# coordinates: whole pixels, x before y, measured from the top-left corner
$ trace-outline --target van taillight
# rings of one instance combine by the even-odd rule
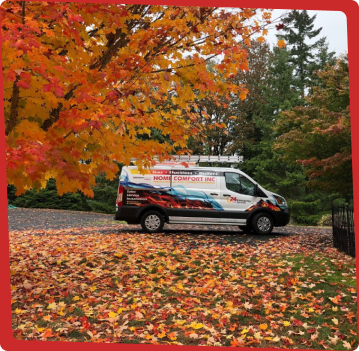
[[[116,201],[117,206],[122,206],[123,204],[123,198],[124,188],[121,184],[118,189],[118,195]]]

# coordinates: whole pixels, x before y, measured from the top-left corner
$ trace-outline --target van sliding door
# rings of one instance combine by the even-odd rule
[[[194,169],[171,169],[171,192],[173,196],[170,212],[170,222],[186,222],[207,223],[219,221],[219,213],[221,207],[218,201],[219,190],[219,172]]]

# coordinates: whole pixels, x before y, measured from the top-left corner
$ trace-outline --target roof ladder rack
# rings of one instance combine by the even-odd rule
[[[170,160],[165,160],[168,162],[187,162],[204,163],[202,162],[211,163],[226,163],[235,164],[242,163],[243,161],[243,156],[234,155],[232,156],[227,156],[205,155],[171,155],[172,159]],[[136,160],[134,157],[131,161],[131,162],[135,162]],[[158,161],[158,157],[154,157],[154,160]]]

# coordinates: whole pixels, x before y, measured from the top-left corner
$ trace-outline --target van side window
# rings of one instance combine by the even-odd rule
[[[255,191],[255,184],[253,184],[250,180],[243,176],[237,173],[225,173],[226,186],[228,190],[242,194],[249,195],[254,195]]]

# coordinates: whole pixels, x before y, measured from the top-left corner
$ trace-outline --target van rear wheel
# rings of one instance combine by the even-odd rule
[[[252,222],[252,227],[255,233],[261,235],[269,234],[272,232],[273,228],[273,221],[272,216],[268,214],[263,212],[255,215],[252,219],[251,224]]]
[[[162,215],[158,212],[156,211],[149,211],[144,214],[141,219],[141,225],[144,231],[148,232],[149,233],[156,233],[161,231],[164,225],[164,219]]]

